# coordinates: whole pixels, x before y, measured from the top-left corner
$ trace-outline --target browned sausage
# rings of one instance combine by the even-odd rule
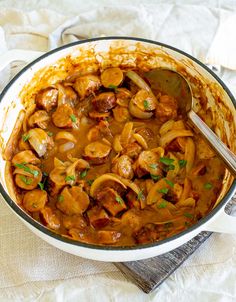
[[[43,190],[37,189],[36,189],[26,193],[23,198],[23,204],[24,208],[30,212],[34,212],[42,210],[47,202],[48,198],[47,197],[47,192]]]
[[[54,230],[58,230],[60,227],[60,220],[57,215],[55,214],[51,208],[46,206],[40,211],[43,219],[46,225],[50,228]]]
[[[59,90],[58,99],[58,106],[62,105],[63,104],[68,104],[70,106],[74,107],[76,103],[77,98],[77,94],[76,93],[73,89],[73,88],[68,86],[64,86],[60,84],[61,85],[58,85]]]
[[[39,181],[40,183],[42,179],[42,173],[40,169],[38,167],[31,164],[20,164],[20,167],[17,163],[16,166],[17,164],[15,171],[14,169],[15,178],[15,182],[17,185],[19,187],[26,190],[31,190],[35,189],[38,185]]]
[[[107,88],[115,88],[121,84],[123,80],[123,73],[121,69],[117,67],[111,67],[113,68],[108,68],[103,71],[101,75],[101,81],[103,86]]]
[[[141,152],[142,151],[142,147],[140,145],[135,142],[133,143],[131,143],[125,147],[122,151],[122,154],[124,154],[128,156],[133,159],[136,159]]]
[[[102,112],[107,112],[111,109],[115,107],[116,103],[116,98],[114,93],[112,92],[104,92],[95,97],[92,101],[92,103],[96,111],[97,110],[99,112],[104,113]]]
[[[91,225],[95,228],[101,228],[108,224],[110,220],[110,219],[108,215],[104,209],[98,206],[96,206],[87,211],[87,215],[89,219],[90,225]]]
[[[57,106],[58,90],[53,88],[47,88],[45,89],[40,91],[36,96],[36,103],[39,109],[40,107],[48,112],[50,111]]]
[[[66,104],[59,106],[56,111],[52,114],[52,118],[54,125],[60,128],[68,128],[72,127],[72,123],[75,122],[77,122],[77,118],[74,115],[73,109],[68,105]]]
[[[158,159],[159,159],[158,154],[152,151],[142,151],[139,156],[134,165],[135,174],[140,178],[150,173],[150,174],[155,175],[162,175],[162,172],[159,166]]]
[[[86,227],[87,225],[87,224],[85,220],[82,215],[78,215],[66,216],[67,215],[63,216],[63,224],[66,229],[76,228],[78,229],[82,229]]]
[[[177,108],[178,110],[177,100],[174,98],[168,95],[164,95],[159,98],[159,101],[156,108],[156,117],[162,122],[164,122],[170,119],[175,119],[177,116]]]
[[[13,165],[17,164],[26,163],[32,164],[36,164],[36,165],[40,163],[40,159],[37,158],[34,153],[30,150],[26,150],[18,153],[13,157],[12,161]]]
[[[132,179],[134,175],[132,166],[132,162],[130,158],[126,155],[123,155],[121,156],[115,160],[113,164],[112,171],[113,172],[121,176],[122,177],[129,179]]]
[[[126,209],[127,209],[127,207],[124,201],[121,197],[114,189],[108,187],[103,190],[99,192],[96,196],[96,198],[102,206],[108,210],[113,216],[115,216],[120,212]]]
[[[88,96],[92,93],[97,91],[100,87],[101,86],[101,82],[98,76],[94,75],[85,75],[80,77],[76,80],[76,81],[73,86],[76,91],[79,95],[81,99],[83,99],[87,96]]]
[[[149,128],[147,127],[143,127],[145,128],[142,128],[136,132],[139,134],[144,138],[147,143],[148,143],[154,139],[154,135],[153,131]]]
[[[116,106],[113,110],[112,109],[114,118],[117,122],[122,122],[120,123],[128,121],[130,119],[130,115],[128,109],[124,107],[120,106]]]
[[[89,144],[85,147],[83,157],[91,163],[96,165],[104,163],[107,159],[111,151],[111,147],[108,145],[99,141],[96,141]]]

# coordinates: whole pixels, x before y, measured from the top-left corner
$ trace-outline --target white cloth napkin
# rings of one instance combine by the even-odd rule
[[[67,254],[49,245],[30,232],[16,217],[9,209],[0,197],[0,301],[127,301],[190,301],[234,301],[236,297],[236,236],[215,234],[187,261],[155,292],[147,296],[125,279],[113,264],[87,260]],[[181,1],[115,1],[64,1],[49,0],[39,1],[25,1],[26,7],[22,10],[20,1],[9,0],[0,2],[0,54],[9,49],[16,48],[46,51],[60,45],[84,38],[105,35],[134,36],[157,40],[177,47],[191,54],[206,63],[219,65],[227,68],[222,69],[221,75],[236,96],[236,73],[228,69],[236,69],[235,52],[236,39],[235,30],[236,19],[234,12],[229,9],[233,7],[233,1],[211,1],[211,7],[207,1],[188,1],[188,5]],[[0,90],[10,78],[9,67],[4,72],[0,73]],[[15,73],[23,65],[13,64],[11,74]]]

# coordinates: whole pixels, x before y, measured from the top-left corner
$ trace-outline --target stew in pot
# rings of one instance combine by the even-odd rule
[[[194,224],[211,210],[220,191],[225,170],[223,164],[202,138],[190,129],[181,115],[178,102],[174,97],[156,89],[151,89],[142,72],[138,70],[123,71],[119,68],[108,68],[98,74],[89,74],[78,77],[70,77],[38,92],[35,98],[35,103],[26,113],[18,143],[11,160],[12,172],[15,188],[22,208],[36,220],[57,233],[82,242],[105,245],[127,246],[148,243],[164,239],[180,232]]]

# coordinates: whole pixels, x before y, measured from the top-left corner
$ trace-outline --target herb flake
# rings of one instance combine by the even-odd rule
[[[26,135],[22,135],[22,139],[24,142],[29,141],[27,140],[31,137],[30,136],[29,134],[24,134]]]
[[[168,203],[164,200],[162,201],[161,201],[160,205],[159,203],[157,207],[160,209],[165,208],[166,208],[167,204]]]
[[[44,183],[39,182],[38,184],[41,190],[44,190]]]
[[[53,135],[53,133],[49,131],[47,133],[49,137],[52,137]]]
[[[159,175],[150,174],[151,178],[155,181],[157,181],[161,179],[161,176]]]
[[[163,188],[157,191],[158,193],[167,194],[169,190],[168,188]]]
[[[169,158],[165,157],[161,157],[160,160],[161,164],[162,162],[163,164],[168,166],[173,165],[174,159]]]
[[[159,164],[151,164],[148,166],[152,169],[157,169],[158,165]]]
[[[208,190],[212,189],[213,186],[212,183],[209,182],[204,184],[204,188]]]
[[[182,168],[186,166],[187,162],[187,160],[179,160],[178,163],[179,163],[179,167]]]
[[[66,182],[71,181],[75,181],[75,176],[73,175],[69,175],[65,177],[65,180]]]
[[[122,198],[118,196],[114,199],[120,204],[124,203],[123,202]]]
[[[64,196],[63,195],[59,195],[58,197],[58,201],[61,202],[65,201],[64,200]]]
[[[193,218],[193,215],[189,213],[185,212],[187,213],[184,213],[184,216],[191,219]]]
[[[87,180],[87,183],[91,186],[94,181],[94,179],[91,179]]]
[[[167,184],[172,187],[174,187],[174,183],[171,181],[167,179],[164,179]]]
[[[77,119],[75,115],[73,114],[71,114],[70,117],[72,122],[75,123],[77,122]]]
[[[142,200],[144,196],[143,194],[143,190],[142,190],[138,193],[137,198],[140,202],[141,198]]]
[[[20,174],[20,178],[26,185],[30,185],[33,181],[33,179],[29,178],[25,177],[27,176],[21,175]]]
[[[144,100],[143,103],[145,110],[148,110],[149,108],[149,104],[147,100]]]
[[[89,170],[86,169],[84,170],[80,173],[80,178],[82,179],[86,177],[87,175],[87,171]]]
[[[117,90],[117,86],[112,84],[111,83],[108,87],[108,88],[113,89],[116,91]]]

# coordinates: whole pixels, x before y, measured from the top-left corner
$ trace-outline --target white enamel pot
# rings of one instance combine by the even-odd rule
[[[123,37],[109,37],[80,41],[64,46],[44,54],[36,52],[17,50],[12,50],[0,56],[0,70],[13,61],[24,61],[29,62],[35,59],[13,78],[0,95],[0,111],[1,147],[4,148],[14,127],[18,114],[23,107],[22,100],[26,84],[34,82],[35,74],[46,77],[46,71],[50,70],[50,66],[63,71],[59,76],[66,77],[66,69],[61,65],[62,59],[66,57],[83,68],[91,63],[100,67],[113,66],[126,66],[142,68],[159,67],[176,68],[181,67],[178,72],[182,72],[192,85],[193,94],[196,101],[196,111],[209,110],[211,118],[211,127],[235,153],[236,116],[235,109],[235,99],[222,81],[210,70],[195,58],[173,47],[152,41],[140,39]],[[227,171],[224,180],[224,187],[218,198],[219,202],[211,212],[196,224],[185,231],[168,239],[150,244],[131,247],[112,247],[84,244],[58,235],[38,223],[22,210],[13,199],[7,186],[5,171],[6,163],[1,155],[0,162],[0,191],[11,210],[21,219],[24,224],[38,236],[50,244],[66,252],[86,258],[103,261],[130,261],[143,259],[159,255],[174,249],[191,239],[202,231],[209,231],[227,233],[236,233],[236,218],[226,214],[224,210],[226,204],[232,197],[236,189],[236,183]],[[204,94],[208,103],[203,109],[200,99],[199,88]],[[47,81],[48,85],[53,84],[55,77],[48,76]]]

